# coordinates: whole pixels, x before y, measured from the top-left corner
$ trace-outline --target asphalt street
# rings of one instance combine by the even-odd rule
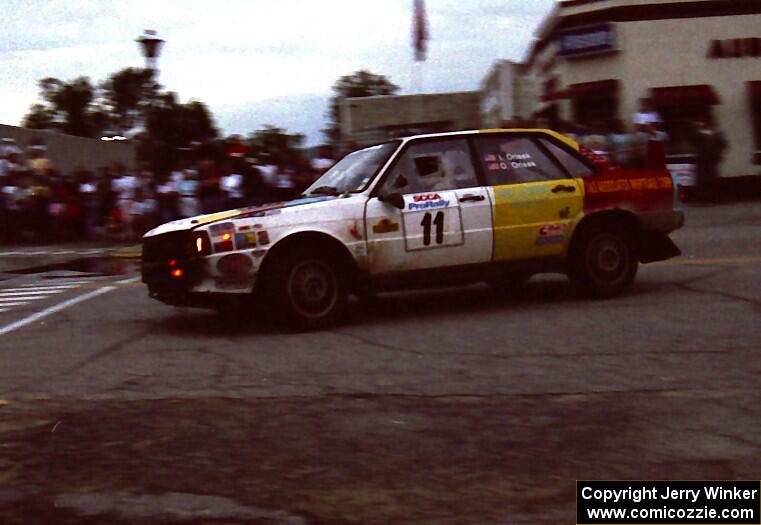
[[[761,204],[748,202],[686,208],[687,226],[671,236],[684,252],[679,259],[642,266],[634,286],[625,296],[601,302],[574,298],[563,276],[536,276],[520,298],[497,298],[484,286],[382,295],[376,305],[354,305],[346,322],[332,331],[307,334],[282,333],[256,321],[229,320],[211,311],[174,308],[150,300],[131,263],[100,253],[57,254],[53,265],[45,255],[0,253],[0,362],[0,488],[0,521],[27,523],[54,515],[63,523],[78,523],[82,516],[108,516],[111,523],[132,523],[159,514],[169,522],[205,523],[203,516],[234,523],[551,523],[573,521],[575,479],[759,479],[761,461]],[[121,448],[130,451],[127,464],[115,460]]]

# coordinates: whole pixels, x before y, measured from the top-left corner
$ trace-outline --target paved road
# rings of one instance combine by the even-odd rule
[[[28,289],[40,290],[64,282],[34,301],[0,308],[0,400],[10,400],[4,412],[53,426],[64,415],[73,421],[94,414],[112,434],[86,446],[94,465],[106,462],[111,450],[97,447],[108,439],[141,441],[125,430],[144,428],[159,413],[205,443],[161,453],[196,468],[194,476],[212,476],[196,491],[175,475],[151,488],[129,476],[100,493],[112,513],[125,506],[123,493],[201,493],[232,498],[229,505],[246,503],[291,512],[276,519],[329,523],[485,523],[550,523],[573,520],[573,479],[757,478],[761,467],[761,204],[746,203],[687,209],[688,226],[673,236],[685,253],[680,259],[642,267],[635,286],[626,296],[605,302],[574,299],[561,276],[534,278],[522,298],[499,301],[485,286],[383,295],[377,306],[354,308],[347,322],[336,330],[313,334],[282,334],[255,323],[243,325],[204,311],[174,309],[149,300],[132,275],[100,275],[61,271],[19,275],[0,282],[0,302],[13,303]],[[242,458],[260,448],[269,454],[270,470],[238,473],[236,489],[221,489],[210,465],[220,465],[232,449]],[[51,491],[51,505],[69,507],[74,516],[92,511],[94,504],[76,500],[84,489],[74,479]],[[246,427],[257,442],[228,438],[224,446],[209,440],[208,424],[222,437]],[[303,452],[317,445],[324,453],[323,459]],[[72,429],[71,444],[86,442]],[[49,461],[62,462],[51,447]],[[299,494],[299,504],[281,494]],[[6,499],[28,497],[16,492]]]

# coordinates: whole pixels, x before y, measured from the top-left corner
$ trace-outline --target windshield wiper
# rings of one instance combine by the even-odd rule
[[[320,195],[318,194],[334,196],[340,195],[336,187],[330,186],[321,186],[311,191],[310,191],[308,195]]]

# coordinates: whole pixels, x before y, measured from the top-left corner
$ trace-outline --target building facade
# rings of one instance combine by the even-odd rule
[[[108,142],[96,139],[80,137],[53,132],[0,124],[0,138],[14,139],[17,145],[22,149],[31,143],[33,139],[40,139],[46,148],[46,155],[51,161],[54,167],[66,175],[81,168],[94,171],[101,167],[117,163],[121,163],[131,170],[137,166],[136,145],[134,141]]]
[[[339,115],[342,149],[347,150],[360,146],[378,143],[392,138],[414,134],[476,129],[480,126],[479,104],[481,92],[475,91],[462,92],[393,96],[378,96],[342,99],[339,103]]]
[[[668,154],[691,154],[693,133],[699,121],[710,121],[724,134],[728,145],[719,173],[726,177],[748,175],[758,172],[757,162],[761,145],[761,2],[745,0],[569,0],[558,3],[539,28],[526,65],[527,82],[534,86],[535,116],[544,117],[552,126],[568,120],[594,131],[606,131],[619,119],[630,126],[642,98],[649,99],[663,119],[665,131],[670,135]]]
[[[525,74],[525,64],[505,60],[501,60],[496,62],[481,84],[481,98],[480,105],[481,127],[488,128],[510,127],[519,126],[524,121],[531,117],[535,104],[533,94],[535,90],[531,82],[531,78]]]

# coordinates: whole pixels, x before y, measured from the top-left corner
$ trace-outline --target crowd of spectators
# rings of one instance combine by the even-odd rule
[[[172,170],[165,173],[155,173],[146,162],[133,169],[118,163],[103,166],[94,171],[79,169],[64,174],[48,157],[45,146],[38,139],[23,147],[10,139],[3,139],[0,148],[0,244],[27,242],[51,242],[75,240],[136,240],[145,232],[159,224],[177,219],[239,207],[293,198],[299,194],[333,163],[325,153],[310,161],[298,157],[292,164],[277,164],[248,157],[245,147],[228,147],[218,155],[201,155],[191,150],[183,153]]]

